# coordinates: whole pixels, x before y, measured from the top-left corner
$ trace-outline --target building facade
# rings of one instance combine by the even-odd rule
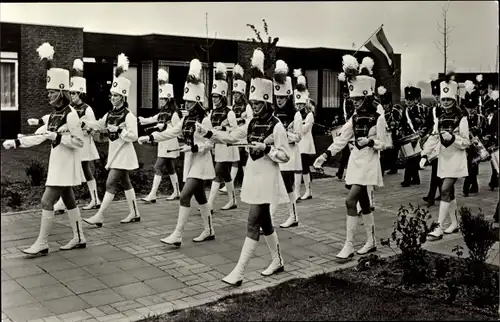
[[[34,131],[27,123],[27,119],[32,117],[39,118],[51,111],[45,89],[46,74],[35,49],[44,42],[49,42],[55,49],[54,64],[58,67],[71,69],[74,58],[84,58],[84,75],[87,80],[87,101],[93,108],[97,117],[101,117],[110,110],[109,93],[118,54],[124,53],[129,57],[130,65],[127,77],[133,82],[128,102],[131,110],[138,116],[153,116],[158,110],[158,98],[157,70],[164,67],[169,73],[169,82],[173,84],[177,103],[182,107],[183,87],[191,59],[198,58],[203,64],[203,75],[208,97],[213,79],[215,62],[222,62],[227,65],[229,75],[235,63],[239,63],[247,70],[255,45],[250,42],[218,39],[208,41],[214,44],[210,47],[209,58],[203,47],[207,42],[205,38],[184,37],[153,34],[141,36],[135,36],[85,32],[80,28],[75,28],[8,23],[0,23],[1,50],[1,138],[13,138],[19,133],[29,133]],[[276,58],[286,61],[292,74],[293,69],[301,68],[306,77],[311,98],[317,103],[317,123],[330,124],[340,105],[341,97],[337,77],[341,70],[342,55],[355,53],[349,50],[322,48],[301,48],[277,47]],[[400,99],[401,56],[397,53],[395,64],[398,71],[389,84],[383,84],[391,90],[395,101]],[[359,60],[371,54],[367,52],[358,52],[357,56]],[[376,62],[374,70],[375,78],[380,73]]]

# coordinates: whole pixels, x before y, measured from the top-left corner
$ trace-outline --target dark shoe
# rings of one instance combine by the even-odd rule
[[[420,180],[413,180],[412,182],[411,180],[411,185],[420,185]]]
[[[410,184],[412,183],[403,181],[402,183],[401,181],[401,186],[404,187],[408,187],[412,185]]]
[[[469,192],[465,191],[463,191],[463,195],[464,197],[468,197],[469,196]]]
[[[431,206],[435,204],[435,201],[434,200],[429,198],[428,196],[424,196],[422,199],[426,202]]]
[[[398,172],[398,170],[396,169],[392,170],[391,170],[386,174],[391,175],[399,173]]]
[[[439,196],[435,198],[435,201],[441,201],[441,196]]]

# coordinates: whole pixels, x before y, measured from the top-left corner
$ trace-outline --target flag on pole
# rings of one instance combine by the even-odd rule
[[[394,66],[395,59],[394,52],[392,47],[389,43],[387,39],[383,30],[383,26],[363,45],[380,61],[385,61],[389,67],[390,74],[393,74],[395,70],[395,64]]]

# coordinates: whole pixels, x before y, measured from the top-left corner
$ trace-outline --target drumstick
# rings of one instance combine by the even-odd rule
[[[26,135],[22,135],[22,137],[28,137],[41,136],[46,135],[51,132],[44,132],[42,133],[38,133]],[[55,132],[56,134],[65,135],[71,134],[70,131],[64,131],[60,132]]]

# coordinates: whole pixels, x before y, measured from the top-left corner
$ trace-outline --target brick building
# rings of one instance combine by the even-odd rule
[[[7,23],[0,23],[1,52],[1,138],[12,138],[18,133],[29,133],[33,131],[26,122],[29,117],[39,117],[51,111],[45,89],[45,71],[36,51],[37,47],[44,42],[50,42],[55,48],[54,64],[58,67],[70,68],[74,59],[83,57],[84,65],[84,75],[87,79],[88,102],[93,108],[97,117],[103,116],[111,107],[108,98],[117,55],[124,52],[129,58],[130,66],[127,77],[133,82],[129,100],[129,106],[136,115],[143,116],[153,115],[158,108],[157,75],[158,68],[165,68],[169,73],[170,81],[174,86],[174,93],[180,105],[182,105],[182,92],[191,59],[196,58],[203,62],[203,77],[206,84],[211,85],[214,76],[207,63],[207,57],[202,47],[207,39],[153,34],[141,36],[135,36],[85,32],[80,28],[75,28]],[[341,72],[342,55],[354,53],[349,50],[322,48],[300,48],[278,47],[276,57],[287,62],[291,70],[301,67],[305,74],[312,99],[317,103],[317,114],[316,118],[318,123],[330,123],[340,104],[339,83],[336,76]],[[243,41],[216,39],[210,50],[210,61],[226,63],[230,75],[234,63],[239,62],[244,67],[248,66],[253,48],[251,43]],[[395,64],[398,71],[389,84],[382,84],[392,90],[395,102],[400,98],[401,55],[396,53]],[[357,56],[360,61],[369,52],[358,52]],[[376,79],[380,72],[376,62],[374,71]],[[206,86],[208,95],[210,86]]]

